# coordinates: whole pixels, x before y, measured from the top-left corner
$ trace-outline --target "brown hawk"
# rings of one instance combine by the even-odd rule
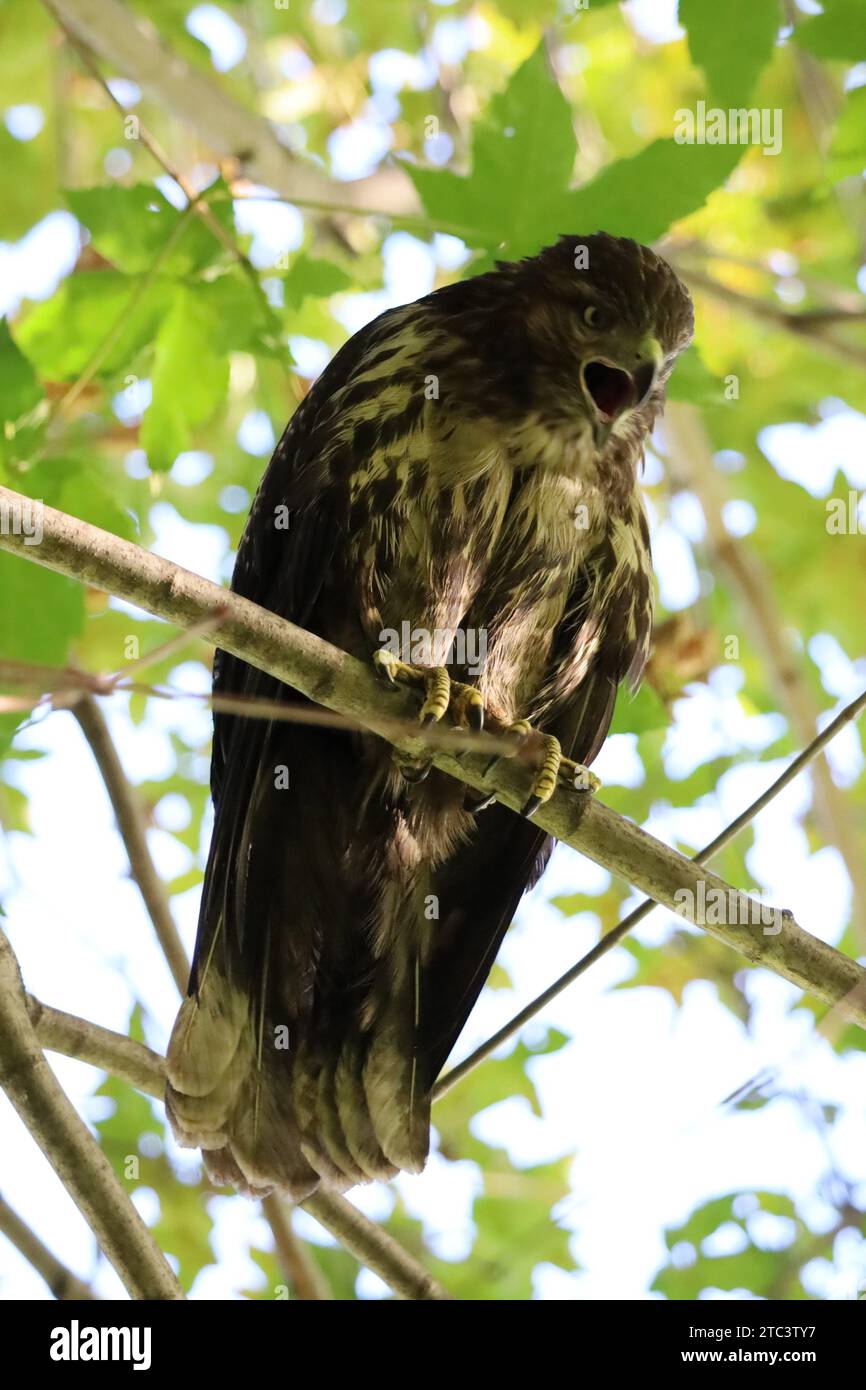
[[[215,815],[189,993],[180,1010],[168,1051],[167,1108],[180,1143],[202,1147],[211,1176],[253,1193],[275,1188],[300,1201],[322,1183],[339,1189],[423,1167],[428,1150],[430,1090],[470,1013],[522,895],[544,869],[552,844],[530,815],[552,788],[559,751],[590,764],[606,736],[620,682],[637,682],[648,655],[653,618],[649,534],[637,480],[645,442],[663,405],[665,382],[694,325],[690,296],[664,259],[632,241],[600,233],[562,239],[538,255],[440,289],[413,303],[387,311],[352,337],[323,372],[291,420],[265,473],[237,555],[233,589],[361,659],[371,660],[391,633],[431,634],[424,719],[439,717],[449,702],[442,667],[478,692],[468,711],[476,728],[484,707],[499,719],[544,734],[545,764],[522,817],[497,804],[478,815],[461,783],[395,759],[391,747],[367,734],[224,714],[215,717],[211,781]],[[213,668],[215,692],[302,706],[301,695],[223,652]],[[406,675],[412,652],[377,657],[386,675]]]

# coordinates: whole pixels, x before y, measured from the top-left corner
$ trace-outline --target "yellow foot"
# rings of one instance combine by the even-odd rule
[[[456,727],[478,731],[484,728],[484,705],[480,693],[475,687],[452,682],[446,667],[424,668],[405,663],[386,648],[374,652],[373,661],[374,669],[390,687],[402,685],[423,692],[424,697],[419,716],[420,725],[427,727],[440,723],[447,713]],[[404,778],[411,782],[422,781],[427,775],[431,765],[430,758],[396,754],[395,761]]]
[[[513,757],[519,756],[535,765],[537,770],[530,790],[530,794],[522,809],[522,814],[529,819],[552,797],[560,781],[576,790],[592,794],[600,788],[601,782],[589,769],[563,756],[560,742],[555,736],[537,731],[526,719],[510,724],[506,733],[514,739],[513,751],[494,758],[488,766],[487,773],[498,761],[500,756]]]

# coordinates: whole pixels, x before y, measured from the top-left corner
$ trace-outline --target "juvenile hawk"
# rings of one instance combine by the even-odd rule
[[[590,764],[606,736],[620,682],[637,683],[648,654],[653,614],[649,536],[636,476],[675,359],[692,337],[690,296],[665,261],[633,241],[602,234],[564,238],[534,258],[506,264],[382,314],[340,349],[290,421],[264,476],[238,552],[233,589],[368,662],[388,630],[480,636],[487,648],[482,670],[455,659],[449,674],[477,688],[476,727],[482,706],[509,724],[525,720],[579,763]],[[215,717],[211,781],[215,812],[189,995],[180,1009],[168,1052],[167,1106],[179,1142],[203,1148],[211,1176],[252,1192],[275,1188],[300,1201],[322,1183],[338,1188],[423,1167],[429,1146],[429,1091],[470,1013],[522,894],[542,873],[552,842],[529,818],[543,791],[538,787],[522,817],[497,804],[477,815],[461,785],[439,772],[397,765],[389,745],[365,734],[222,714]],[[214,691],[302,706],[298,693],[225,653],[216,654]],[[442,689],[431,679],[425,713],[441,713]]]

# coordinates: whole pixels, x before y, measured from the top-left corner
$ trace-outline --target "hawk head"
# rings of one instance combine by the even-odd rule
[[[583,236],[564,236],[537,256],[520,262],[514,269],[518,286],[527,292],[520,302],[535,368],[535,396],[539,405],[555,412],[586,417],[597,449],[602,449],[612,433],[648,433],[663,402],[664,387],[679,353],[691,342],[694,319],[690,295],[668,263],[646,246],[604,233]]]

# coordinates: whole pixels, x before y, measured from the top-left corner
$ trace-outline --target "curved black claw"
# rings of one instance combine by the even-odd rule
[[[527,818],[531,818],[537,811],[545,799],[537,795],[533,794],[528,799],[524,805],[521,814]]]
[[[431,762],[427,761],[415,765],[406,763],[399,763],[399,770],[401,775],[405,781],[413,785],[423,782],[429,774],[431,767]]]

